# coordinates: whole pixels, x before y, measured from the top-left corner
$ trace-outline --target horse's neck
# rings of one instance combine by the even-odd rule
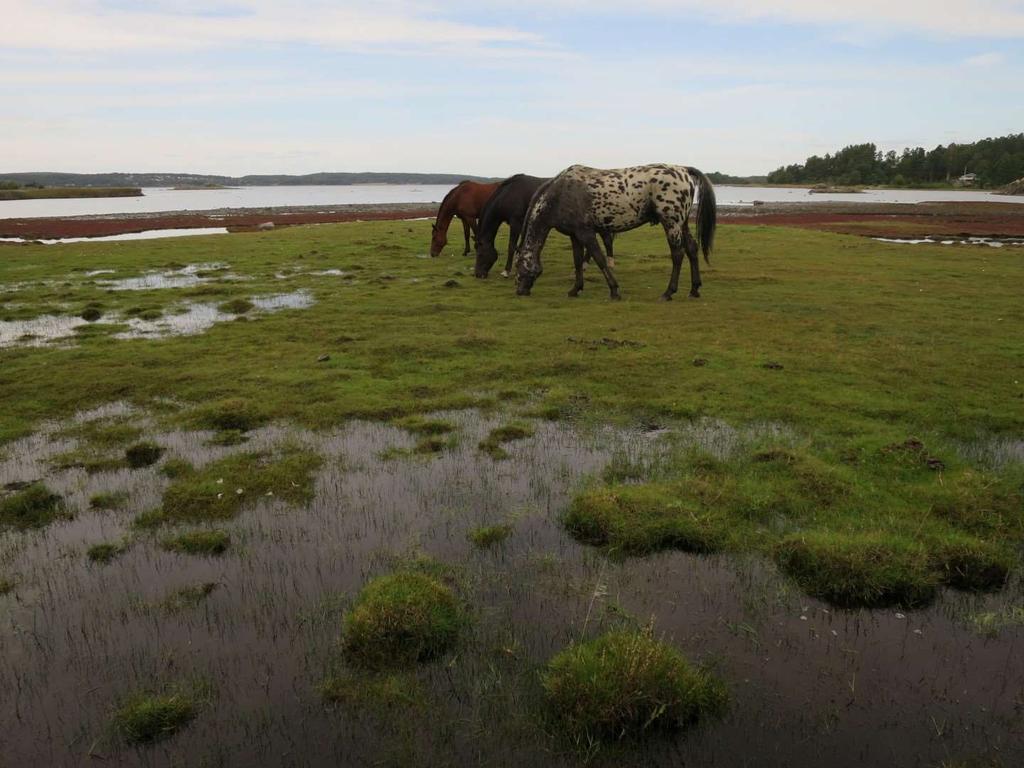
[[[488,204],[480,218],[478,228],[478,239],[483,242],[493,242],[496,236],[498,230],[502,222],[502,217],[498,211],[496,205]]]
[[[552,227],[546,220],[546,216],[540,215],[529,216],[528,214],[526,225],[523,232],[522,239],[522,249],[533,251],[541,247]]]
[[[461,190],[450,194],[443,200],[438,212],[436,223],[437,227],[446,231],[456,213],[457,207],[457,198]]]

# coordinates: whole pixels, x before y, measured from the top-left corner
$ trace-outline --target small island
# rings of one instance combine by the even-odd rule
[[[172,190],[177,191],[218,190],[223,190],[236,188],[212,182],[193,184],[187,183],[177,184],[171,187]]]

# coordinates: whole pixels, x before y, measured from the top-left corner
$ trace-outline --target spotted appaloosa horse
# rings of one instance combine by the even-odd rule
[[[448,192],[440,206],[436,220],[432,227],[432,232],[430,252],[431,257],[437,257],[447,244],[447,233],[452,218],[457,216],[462,221],[465,240],[464,256],[470,253],[469,237],[471,229],[475,238],[477,231],[477,221],[485,204],[498,187],[498,183],[481,183],[467,180],[461,182]]]
[[[501,277],[508,277],[512,269],[513,259],[532,197],[539,187],[550,179],[521,174],[517,174],[501,182],[494,193],[485,205],[479,218],[476,239],[476,254],[475,277],[486,278],[498,258],[495,242],[498,230],[503,223],[507,223],[510,228],[507,259]],[[609,264],[614,265],[613,252],[613,236],[606,232],[600,232],[605,245]]]
[[[571,166],[539,188],[531,201],[517,263],[517,294],[527,295],[542,271],[540,255],[551,229],[555,228],[574,237],[575,283],[568,296],[576,296],[583,287],[582,265],[584,248],[589,251],[604,274],[612,299],[620,299],[618,283],[601,250],[597,237],[598,231],[621,232],[631,230],[647,223],[662,223],[670,247],[673,266],[671,277],[662,299],[669,301],[678,289],[678,280],[684,253],[690,262],[691,284],[690,297],[698,298],[701,284],[699,272],[698,245],[689,231],[688,218],[698,192],[697,228],[700,245],[706,262],[712,250],[717,218],[717,207],[712,184],[702,172],[692,167],[655,164],[612,170],[601,170],[578,165]]]

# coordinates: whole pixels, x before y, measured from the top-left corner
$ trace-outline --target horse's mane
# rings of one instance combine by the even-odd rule
[[[443,210],[450,197],[459,189],[465,184],[469,183],[470,180],[466,179],[461,181],[452,188],[445,196],[441,202],[439,209],[439,213]]]
[[[513,182],[527,175],[523,173],[519,173],[511,176],[500,182],[495,190],[494,195],[497,195],[499,191],[500,191]]]

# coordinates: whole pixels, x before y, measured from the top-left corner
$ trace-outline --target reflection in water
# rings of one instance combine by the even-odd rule
[[[179,269],[162,272],[154,272],[145,274],[141,276],[116,280],[105,280],[97,281],[99,285],[112,290],[136,291],[141,290],[172,289],[190,287],[226,277],[224,273],[229,266],[221,263],[192,264]]]
[[[881,242],[903,244],[929,244],[952,245],[984,245],[989,247],[1000,248],[1007,246],[1024,246],[1024,239],[1012,238],[971,237],[963,238],[948,238],[939,239],[930,237],[920,238],[897,238],[875,237],[874,240]]]
[[[89,237],[76,237],[52,239],[37,239],[31,240],[15,237],[0,238],[0,242],[19,243],[39,243],[47,245],[52,245],[97,242],[145,240],[175,237],[221,234],[227,234],[229,229],[222,227],[209,227],[207,228],[188,228],[149,230],[138,232],[113,235]]]
[[[458,446],[430,458],[382,459],[388,449],[412,447],[416,439],[391,426],[359,422],[322,434],[278,426],[257,430],[243,447],[212,446],[205,432],[157,432],[143,417],[140,422],[172,457],[200,466],[236,451],[265,450],[289,440],[313,447],[325,456],[312,503],[298,509],[264,497],[224,526],[232,533],[233,549],[218,559],[164,553],[154,537],[138,536],[127,553],[109,566],[89,566],[84,547],[127,534],[132,516],[159,506],[167,480],[154,468],[87,475],[80,470],[54,471],[46,459],[69,446],[48,431],[10,445],[0,466],[0,484],[43,478],[80,511],[76,518],[33,534],[5,534],[1,564],[20,586],[0,602],[0,721],[19,724],[6,732],[4,756],[14,764],[74,764],[104,732],[109,712],[121,695],[165,681],[202,676],[216,683],[216,701],[188,728],[144,755],[147,764],[304,765],[576,765],[544,733],[537,669],[574,639],[615,625],[647,625],[696,660],[712,662],[731,688],[731,712],[725,719],[676,738],[654,738],[596,758],[597,765],[932,766],[949,759],[998,757],[1008,766],[1024,760],[1020,715],[1024,685],[1023,630],[1010,628],[990,640],[971,634],[966,618],[978,611],[999,611],[1022,597],[1020,582],[989,598],[948,593],[935,606],[912,613],[835,611],[794,591],[761,556],[696,556],[675,552],[618,562],[571,540],[557,521],[574,493],[619,454],[655,460],[677,439],[717,451],[771,427],[730,431],[717,422],[651,432],[537,423],[535,437],[508,445],[511,459],[494,463],[476,445],[502,417],[442,413],[457,425]],[[419,551],[456,567],[474,622],[457,654],[412,673],[422,695],[383,707],[365,701],[324,708],[315,689],[337,657],[342,611],[366,580],[393,567],[395,557]],[[207,581],[221,584],[201,607],[172,616],[138,609],[139,603],[157,601],[175,587]],[[477,550],[466,538],[471,528],[510,522],[514,534],[495,550]],[[90,495],[118,491],[128,494],[123,511],[89,511]],[[101,742],[97,750],[107,758],[137,761],[140,754]]]
[[[0,347],[22,346],[29,347],[41,347],[52,341],[63,339],[73,336],[76,328],[89,324],[81,317],[45,315],[27,320],[0,321]]]

